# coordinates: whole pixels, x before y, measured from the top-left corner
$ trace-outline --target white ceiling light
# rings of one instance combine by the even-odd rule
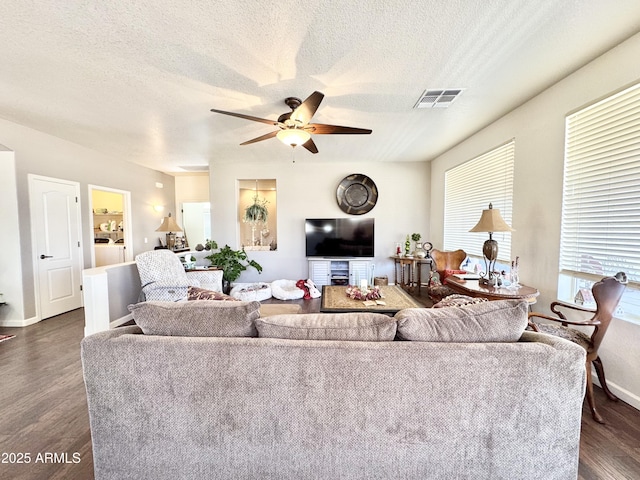
[[[299,129],[293,128],[278,131],[276,135],[277,138],[284,143],[293,147],[303,144],[309,140],[311,136],[307,131]]]

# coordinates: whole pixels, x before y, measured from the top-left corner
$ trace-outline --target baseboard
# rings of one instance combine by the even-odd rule
[[[608,380],[607,381],[607,385],[611,391],[613,393],[621,400],[630,405],[640,411],[640,396],[637,395],[627,390]],[[593,379],[593,383],[596,385],[601,386],[594,371],[592,374]]]
[[[115,328],[124,324],[132,320],[133,320],[133,318],[132,314],[128,314],[115,320],[110,322],[109,326],[111,327],[109,328]]]
[[[30,317],[32,318],[21,320],[4,320],[0,321],[0,327],[26,327],[38,323],[41,319],[38,317]]]

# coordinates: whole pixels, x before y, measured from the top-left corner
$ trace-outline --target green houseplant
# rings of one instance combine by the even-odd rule
[[[253,260],[248,259],[247,253],[243,250],[233,250],[230,246],[226,245],[219,249],[217,242],[211,240],[207,240],[206,245],[206,249],[213,252],[205,257],[214,265],[223,270],[223,289],[227,294],[230,287],[230,283],[238,279],[242,272],[249,267],[255,268],[260,274],[263,270],[260,264]],[[216,253],[214,250],[218,250]]]
[[[411,235],[411,239],[415,242],[415,249],[413,253],[416,258],[425,258],[427,254],[427,253],[424,249],[423,244],[420,242],[421,238],[421,234],[419,233],[414,233]]]
[[[268,210],[266,206],[268,202],[266,199],[260,200],[257,194],[253,198],[253,202],[254,203],[245,208],[243,221],[251,225],[252,237],[252,245],[256,245],[256,228],[259,223],[266,225],[268,218]],[[258,235],[258,244],[261,244],[261,239]]]
[[[266,199],[260,200],[257,194],[253,198],[254,203],[245,208],[244,219],[245,222],[255,224],[260,223],[258,222],[266,223],[268,219],[268,210],[266,206],[268,202]]]

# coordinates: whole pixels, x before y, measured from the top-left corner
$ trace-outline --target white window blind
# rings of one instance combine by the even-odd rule
[[[640,282],[640,83],[567,117],[561,241],[561,271],[603,276],[625,271],[630,281]]]
[[[463,249],[470,255],[482,256],[482,244],[489,238],[488,233],[472,233],[468,231],[478,223],[484,209],[488,209],[490,202],[499,212],[508,225],[512,225],[513,176],[514,165],[515,142],[512,140],[507,143],[445,172],[444,244],[445,250]],[[511,233],[495,232],[492,237],[498,242],[499,248],[498,259],[509,262],[511,257]]]

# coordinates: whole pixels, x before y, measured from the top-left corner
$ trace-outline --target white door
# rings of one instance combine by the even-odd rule
[[[80,222],[79,185],[74,182],[29,175],[32,234],[36,285],[39,306],[40,318],[45,319],[78,308],[82,306],[81,285],[82,260],[80,242]]]

